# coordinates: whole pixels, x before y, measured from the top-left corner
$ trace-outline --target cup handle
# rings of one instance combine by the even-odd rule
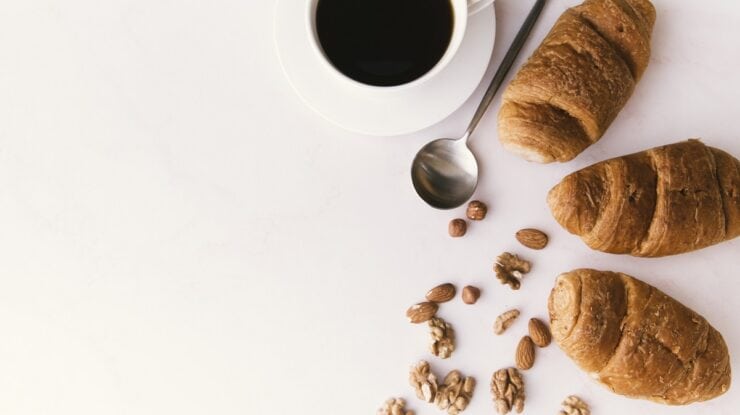
[[[492,4],[495,0],[468,0],[468,15],[471,16],[477,13]]]

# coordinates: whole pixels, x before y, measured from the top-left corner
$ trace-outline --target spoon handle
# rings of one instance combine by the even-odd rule
[[[545,4],[546,0],[537,0],[531,10],[504,57],[487,90],[467,129],[464,138],[468,139],[481,120],[517,57],[529,34],[540,14]]]

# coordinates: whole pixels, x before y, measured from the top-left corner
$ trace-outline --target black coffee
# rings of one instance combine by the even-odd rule
[[[319,41],[328,59],[343,74],[362,83],[377,86],[392,86],[404,84],[419,78],[432,69],[445,53],[451,39],[454,23],[452,6],[449,0],[320,0],[318,4],[316,22]]]

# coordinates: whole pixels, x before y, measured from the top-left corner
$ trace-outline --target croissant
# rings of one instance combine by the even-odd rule
[[[580,5],[565,11],[539,47],[505,90],[499,116],[499,138],[504,147],[528,160],[545,163],[571,160],[601,137],[627,101],[647,66],[650,55],[650,38],[655,19],[655,9],[648,0],[587,0]]]
[[[652,286],[625,274],[587,269],[578,269],[559,276],[549,298],[548,305],[553,337],[562,350],[584,370],[617,394],[675,405],[680,405],[712,399],[726,392],[731,384],[731,370],[728,350],[722,335],[701,316]]]
[[[722,150],[706,146],[698,140],[689,140],[597,163],[567,176],[549,192],[548,203],[555,219],[569,232],[578,235],[589,247],[604,252],[645,257],[657,257],[692,251],[732,239],[740,235],[740,161]]]

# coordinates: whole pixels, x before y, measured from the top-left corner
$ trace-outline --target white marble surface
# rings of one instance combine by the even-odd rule
[[[723,333],[733,354],[733,367],[740,368],[739,240],[694,253],[663,259],[636,259],[592,252],[553,222],[544,203],[545,192],[567,172],[605,158],[697,136],[738,156],[740,6],[734,1],[655,0],[658,11],[652,63],[634,96],[602,141],[567,165],[531,165],[503,152],[497,141],[494,115],[484,119],[473,145],[483,163],[479,197],[491,204],[490,219],[474,225],[462,241],[446,237],[446,221],[462,213],[431,210],[415,198],[407,171],[413,153],[428,138],[461,132],[473,109],[473,100],[450,118],[427,131],[405,137],[379,139],[349,134],[326,123],[301,104],[281,75],[272,41],[272,1],[138,0],[27,0],[2,2],[0,22],[0,412],[7,414],[371,414],[389,395],[405,396],[420,415],[440,413],[416,400],[406,382],[407,367],[426,354],[427,330],[406,324],[404,310],[436,282],[474,283],[485,290],[480,302],[471,308],[456,300],[440,313],[456,325],[460,347],[450,361],[434,362],[440,372],[456,367],[478,378],[480,386],[467,414],[493,414],[487,384],[492,370],[511,363],[517,336],[525,331],[521,321],[504,337],[494,337],[490,328],[496,313],[515,305],[527,316],[546,316],[545,299],[557,273],[582,266],[624,271],[639,276],[699,311]],[[528,414],[555,414],[564,396],[575,392],[592,403],[594,414],[731,415],[740,408],[740,389],[736,385],[725,396],[705,404],[674,408],[614,396],[588,379],[554,345],[540,352],[534,369],[526,373]],[[499,286],[490,270],[493,258],[507,248],[524,254],[536,264],[520,293]],[[518,0],[498,0],[499,44],[492,59],[498,62],[531,2]],[[552,235],[551,245],[543,252],[530,252],[516,245],[512,233],[523,226],[538,226]],[[551,0],[524,53],[529,54],[561,11],[576,1]]]

